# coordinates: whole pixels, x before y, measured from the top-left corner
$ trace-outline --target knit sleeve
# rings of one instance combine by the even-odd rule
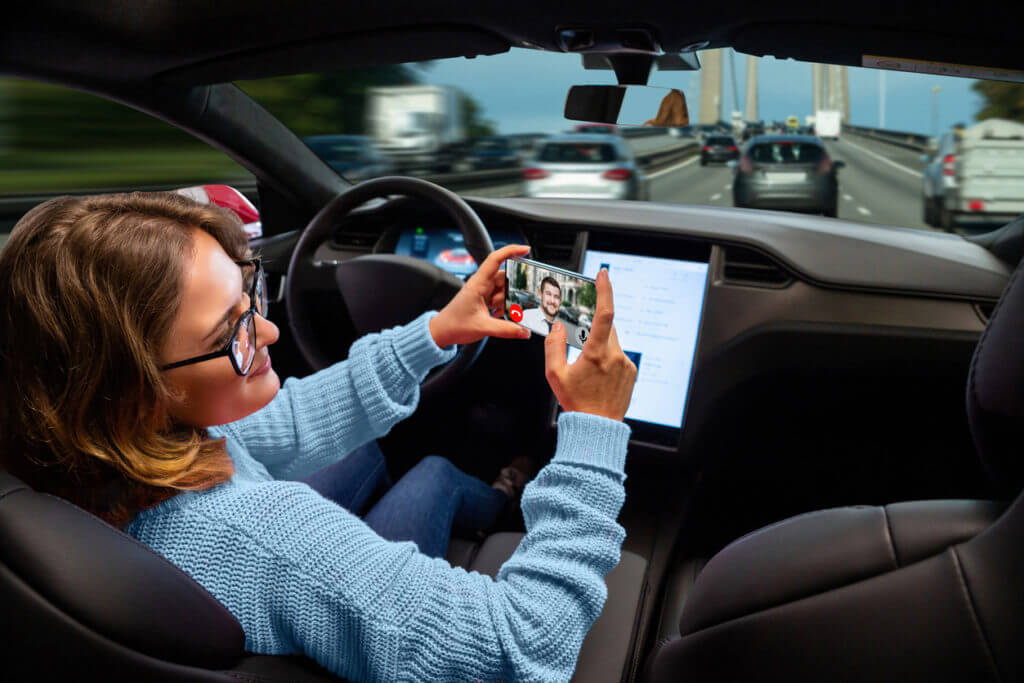
[[[274,478],[299,479],[337,460],[358,447],[387,433],[393,425],[414,412],[419,398],[419,386],[430,369],[454,357],[455,347],[440,349],[429,332],[429,321],[437,312],[428,312],[406,325],[362,337],[351,346],[348,359],[301,379],[289,378],[272,401],[261,410],[239,421],[213,428],[213,432],[229,435],[241,443],[255,459],[263,463]]]
[[[528,530],[522,543],[493,579],[420,554],[412,543],[394,543],[381,539],[355,517],[294,482],[264,482],[237,496],[209,496],[204,504],[183,507],[190,533],[203,541],[174,542],[173,522],[144,514],[131,531],[191,574],[239,619],[246,636],[246,650],[268,654],[302,653],[344,678],[363,681],[567,681],[573,673],[584,636],[600,614],[606,597],[605,576],[617,563],[625,531],[615,522],[624,499],[623,468],[629,430],[624,424],[572,412],[560,418],[559,446],[553,459],[526,488],[522,505]]]

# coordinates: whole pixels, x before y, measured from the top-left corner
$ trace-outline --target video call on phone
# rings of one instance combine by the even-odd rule
[[[554,323],[559,322],[565,327],[568,344],[581,349],[588,338],[596,304],[596,290],[594,281],[574,273],[524,259],[509,259],[506,264],[505,318],[543,336],[549,334]]]

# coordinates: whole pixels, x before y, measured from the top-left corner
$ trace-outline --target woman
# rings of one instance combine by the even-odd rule
[[[0,316],[8,333],[0,336],[0,456],[13,473],[117,524],[189,573],[240,620],[249,651],[268,654],[304,653],[335,673],[354,680],[567,680],[584,636],[604,605],[604,575],[616,564],[624,532],[615,521],[623,499],[624,459],[629,430],[623,423],[636,371],[617,345],[607,273],[598,276],[598,302],[590,339],[577,363],[566,365],[565,330],[559,324],[546,341],[546,376],[563,408],[556,454],[522,495],[527,536],[494,581],[421,554],[414,543],[385,540],[359,519],[298,480],[367,443],[415,410],[420,382],[431,367],[451,358],[455,347],[492,335],[523,337],[522,329],[488,314],[501,302],[501,262],[528,249],[512,245],[492,254],[447,307],[404,326],[364,337],[352,345],[348,360],[280,388],[267,351],[279,332],[261,313],[259,272],[247,259],[245,233],[234,215],[166,194],[53,199],[31,211],[16,225],[0,258]]]
[[[666,94],[661,102],[655,118],[645,121],[643,126],[671,127],[684,126],[689,125],[689,119],[685,96],[679,89],[672,89]]]

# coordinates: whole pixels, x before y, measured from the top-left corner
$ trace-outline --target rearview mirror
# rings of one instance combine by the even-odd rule
[[[646,86],[578,85],[570,88],[567,96],[564,113],[566,119],[571,120],[630,126],[675,127],[690,125],[685,95],[681,90]]]

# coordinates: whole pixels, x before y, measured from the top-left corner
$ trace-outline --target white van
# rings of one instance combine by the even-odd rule
[[[953,132],[944,135],[934,156],[930,158],[923,177],[924,218],[926,223],[951,230],[960,216],[977,216],[997,220],[1008,220],[1024,212],[1024,124],[1002,119],[988,119],[964,131],[959,135]]]

